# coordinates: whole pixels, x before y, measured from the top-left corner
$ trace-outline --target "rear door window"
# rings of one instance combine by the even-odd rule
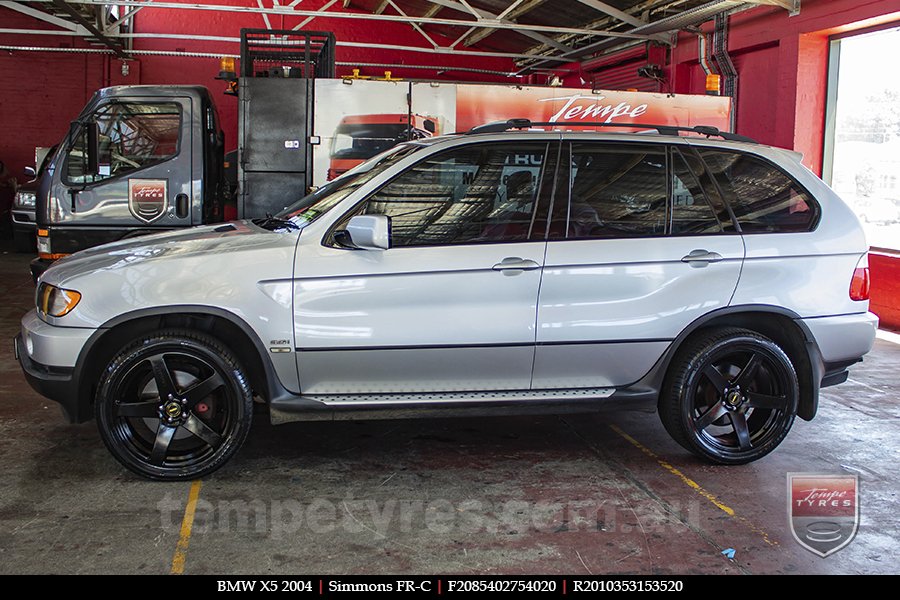
[[[666,235],[668,189],[666,161],[666,147],[662,145],[628,144],[576,143],[572,145],[570,177],[570,197],[567,239],[638,237]]]

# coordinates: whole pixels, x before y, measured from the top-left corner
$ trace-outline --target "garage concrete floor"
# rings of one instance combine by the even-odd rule
[[[581,574],[626,573],[898,573],[895,544],[899,536],[897,455],[900,418],[900,345],[880,339],[864,364],[854,367],[849,383],[824,390],[819,416],[811,424],[800,420],[775,454],[744,467],[711,466],[692,457],[670,440],[655,415],[618,413],[610,415],[296,424],[273,427],[260,414],[245,446],[226,467],[200,484],[147,482],[121,469],[104,448],[93,424],[67,425],[58,408],[29,389],[12,354],[12,341],[22,314],[32,306],[33,288],[27,269],[28,257],[0,251],[0,559],[0,573],[170,573],[283,573],[350,574],[379,573]],[[860,478],[861,526],[854,542],[825,560],[799,547],[786,525],[786,472],[857,473]],[[189,538],[181,523],[192,491],[196,515]],[[721,551],[735,549],[733,561]]]

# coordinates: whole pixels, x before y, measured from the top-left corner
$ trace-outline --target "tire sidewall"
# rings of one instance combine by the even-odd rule
[[[679,402],[681,425],[694,451],[707,458],[723,464],[744,464],[761,458],[776,448],[785,438],[792,426],[797,410],[799,398],[799,386],[796,371],[789,357],[774,341],[747,333],[720,339],[702,349],[688,364],[687,372],[676,392]],[[694,424],[694,400],[702,375],[703,369],[725,355],[743,351],[753,351],[762,354],[783,373],[789,388],[784,390],[790,401],[785,414],[780,417],[781,431],[776,435],[772,436],[762,445],[735,456],[722,455],[699,439],[701,433],[696,431]]]
[[[252,394],[245,375],[235,360],[214,340],[197,337],[162,333],[146,338],[123,349],[110,363],[103,373],[95,399],[95,417],[101,437],[109,450],[118,461],[131,471],[148,478],[163,480],[183,480],[201,477],[221,467],[242,445],[248,434],[252,417]],[[156,467],[140,460],[124,447],[113,430],[117,426],[114,411],[116,403],[116,388],[130,370],[148,357],[166,352],[175,352],[195,356],[207,362],[221,375],[234,399],[229,401],[228,409],[232,411],[230,429],[221,446],[209,457],[199,464],[185,467]]]

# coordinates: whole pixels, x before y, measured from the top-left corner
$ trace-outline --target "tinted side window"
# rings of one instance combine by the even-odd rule
[[[703,176],[703,168],[698,159],[687,160],[678,149],[672,148],[672,226],[671,231],[673,235],[695,235],[720,233],[722,228],[710,203],[699,182],[698,176]]]
[[[360,214],[383,214],[391,217],[392,245],[396,247],[498,242],[527,240],[531,234],[536,201],[547,144],[476,144],[450,150],[430,157],[415,165],[373,194],[366,202]]]
[[[99,172],[95,175],[87,175],[87,132],[83,129],[68,152],[66,172],[68,182],[78,184],[91,183],[126,174],[177,155],[181,116],[179,104],[175,103],[143,104],[115,103],[102,106],[92,116],[99,126]]]
[[[568,238],[611,238],[664,235],[666,231],[667,178],[665,147],[660,145],[618,144],[572,144],[572,158]]]
[[[730,204],[742,231],[746,233],[763,232],[805,232],[814,228],[818,220],[819,206],[800,185],[785,173],[763,160],[749,155],[721,150],[700,150],[701,154]]]

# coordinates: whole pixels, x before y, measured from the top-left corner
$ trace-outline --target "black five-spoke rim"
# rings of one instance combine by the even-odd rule
[[[790,376],[782,363],[760,349],[751,347],[733,349],[712,358],[702,369],[694,389],[691,416],[693,427],[698,441],[712,451],[720,455],[737,456],[753,452],[780,436],[785,426],[790,424],[794,399]]]
[[[220,371],[207,361],[193,354],[182,352],[161,352],[139,360],[119,378],[113,390],[116,399],[112,406],[113,435],[129,454],[140,462],[162,469],[191,467],[206,462],[219,451],[236,425],[235,412],[237,398]]]

